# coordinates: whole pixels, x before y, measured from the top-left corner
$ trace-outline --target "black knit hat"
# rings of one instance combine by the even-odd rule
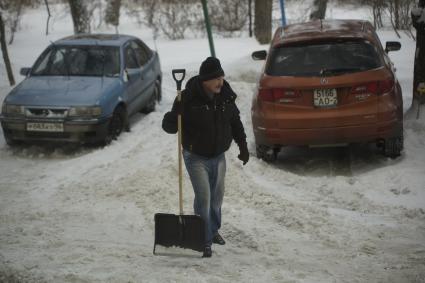
[[[199,77],[201,81],[205,81],[224,76],[224,72],[218,59],[213,57],[209,57],[204,61],[203,61],[200,67],[199,73]]]

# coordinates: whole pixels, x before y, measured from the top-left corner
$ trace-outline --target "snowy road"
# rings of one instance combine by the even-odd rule
[[[178,213],[176,137],[161,132],[160,123],[163,113],[168,110],[173,95],[171,80],[165,83],[164,102],[155,113],[133,117],[131,132],[123,134],[118,141],[104,148],[22,146],[11,150],[1,140],[0,151],[1,190],[0,213],[2,224],[0,228],[0,273],[32,281],[65,282],[212,282],[251,281],[276,282],[420,282],[424,279],[425,247],[423,198],[415,205],[414,198],[423,196],[423,168],[413,168],[417,163],[424,164],[424,155],[408,158],[410,147],[416,140],[407,136],[407,153],[397,160],[386,159],[377,153],[374,147],[363,145],[348,148],[320,149],[294,149],[282,152],[276,164],[267,164],[252,156],[247,166],[243,167],[237,158],[237,149],[234,145],[227,155],[228,173],[226,179],[226,192],[223,210],[224,220],[222,232],[227,241],[225,247],[215,247],[212,261],[200,260],[192,254],[182,257],[175,251],[166,251],[164,256],[153,256],[153,215],[157,212]],[[255,153],[249,115],[250,96],[241,96],[238,101],[248,133],[250,152]],[[185,210],[190,214],[193,195],[186,175],[185,184]],[[248,93],[255,85],[251,83],[236,81],[232,83],[237,93]],[[392,203],[404,198],[406,204]]]

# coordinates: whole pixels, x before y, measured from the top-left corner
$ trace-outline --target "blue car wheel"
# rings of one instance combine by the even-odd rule
[[[124,128],[126,119],[126,112],[123,106],[118,106],[115,110],[109,123],[107,135],[105,139],[105,144],[109,144],[113,141],[111,140],[116,140],[117,138],[122,132]]]

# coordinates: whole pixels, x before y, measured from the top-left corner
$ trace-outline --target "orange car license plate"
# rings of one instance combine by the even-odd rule
[[[336,89],[315,89],[314,92],[314,106],[319,107],[330,107],[337,106],[337,93]]]

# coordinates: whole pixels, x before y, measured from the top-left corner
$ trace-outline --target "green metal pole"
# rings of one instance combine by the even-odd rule
[[[208,37],[210,50],[211,54],[212,57],[216,57],[215,54],[215,52],[213,40],[211,29],[207,6],[207,0],[202,0],[203,11],[207,30]]]

